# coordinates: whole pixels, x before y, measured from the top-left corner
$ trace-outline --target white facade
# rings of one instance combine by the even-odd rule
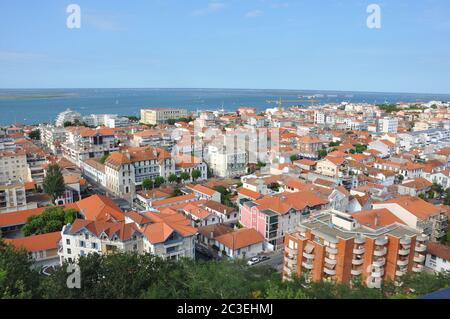
[[[80,113],[68,109],[65,111],[60,113],[57,117],[56,122],[56,126],[63,127],[65,122],[72,122],[72,124],[75,120],[82,121],[82,117]]]
[[[378,133],[397,133],[398,127],[398,120],[397,118],[393,118],[385,117],[386,118],[379,119],[377,129]]]

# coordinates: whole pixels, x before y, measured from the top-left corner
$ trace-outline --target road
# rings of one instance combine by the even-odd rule
[[[269,266],[276,269],[279,272],[281,272],[283,267],[283,251],[279,251],[281,252],[275,252],[267,254],[264,254],[270,257],[271,258],[255,265],[253,265],[253,267],[264,266]]]

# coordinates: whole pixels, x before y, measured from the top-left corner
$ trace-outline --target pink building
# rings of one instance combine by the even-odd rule
[[[265,239],[267,249],[282,249],[284,236],[288,232],[293,231],[303,218],[309,217],[311,213],[327,208],[328,201],[320,197],[315,193],[307,191],[292,193],[284,193],[273,196],[266,196],[258,200],[245,202],[241,205],[240,222],[244,227],[256,229]]]

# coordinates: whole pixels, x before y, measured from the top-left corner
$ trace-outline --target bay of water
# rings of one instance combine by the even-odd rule
[[[268,100],[276,100],[280,97],[284,100],[305,100],[314,95],[318,103],[343,102],[391,103],[402,102],[427,102],[431,100],[450,101],[450,95],[394,93],[353,92],[333,91],[291,90],[260,90],[220,89],[38,89],[22,89],[18,90],[0,89],[0,125],[5,125],[17,122],[28,124],[49,123],[56,119],[57,114],[69,108],[77,111],[84,115],[106,113],[138,116],[141,108],[150,107],[164,107],[185,108],[191,111],[200,110],[215,110],[223,108],[228,111],[233,111],[242,106],[253,106],[261,110],[277,106],[266,102]],[[284,104],[284,106],[297,105],[301,104],[306,106],[310,103],[293,102]]]

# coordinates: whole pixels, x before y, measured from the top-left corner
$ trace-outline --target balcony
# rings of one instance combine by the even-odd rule
[[[362,259],[353,259],[352,262],[352,264],[358,266],[358,265],[362,265],[364,262],[364,260]]]
[[[410,251],[410,249],[399,249],[398,254],[402,256],[405,256],[409,255]]]
[[[324,258],[325,262],[331,265],[336,265],[337,261],[336,259],[332,259],[327,257]]]
[[[418,255],[414,255],[414,262],[421,263],[423,263],[425,259],[425,256],[420,254],[416,254]]]
[[[400,244],[403,245],[410,245],[411,243],[411,238],[401,238],[400,240]]]
[[[357,247],[353,249],[353,253],[357,255],[359,255],[364,254],[365,250],[365,248],[363,247]]]
[[[371,274],[372,277],[377,278],[381,278],[384,274],[384,268],[379,268],[377,269],[373,269],[373,270]]]
[[[338,252],[337,248],[329,247],[331,246],[326,246],[326,252],[328,252],[330,254],[336,255]]]
[[[324,267],[324,273],[329,275],[332,276],[336,275],[336,270],[327,268],[328,267]]]
[[[352,269],[351,271],[351,275],[358,276],[362,274],[362,269]]]
[[[386,255],[387,251],[387,248],[385,247],[381,249],[378,249],[374,250],[374,255],[380,257]]]
[[[298,253],[298,251],[287,246],[286,245],[285,250],[286,252],[291,255],[297,255]]]
[[[423,265],[417,264],[413,266],[412,269],[413,272],[422,272],[422,271],[424,267]]]
[[[297,260],[295,259],[291,259],[287,258],[286,261],[286,265],[291,268],[294,267],[298,266],[297,265]]]
[[[305,257],[307,259],[314,259],[314,254],[310,254],[305,252],[303,252],[303,257]]]
[[[372,264],[375,267],[382,267],[384,266],[386,262],[385,258],[381,258],[374,260]]]
[[[409,261],[409,259],[398,259],[397,261],[397,265],[400,266],[404,266],[408,265]]]
[[[356,236],[354,240],[354,243],[357,244],[364,244],[366,240],[365,239],[364,237],[360,236]]]
[[[422,242],[422,243],[427,241],[428,240],[428,236],[427,236],[423,234],[422,234],[418,236],[417,235],[416,241],[418,242]]]
[[[375,241],[375,245],[382,246],[386,245],[388,241],[387,238],[383,237],[379,238],[378,237]]]
[[[312,263],[304,262],[302,263],[302,267],[307,268],[305,269],[311,270],[313,269],[313,265]]]
[[[425,252],[426,250],[426,245],[422,244],[416,244],[415,249],[416,252]]]

